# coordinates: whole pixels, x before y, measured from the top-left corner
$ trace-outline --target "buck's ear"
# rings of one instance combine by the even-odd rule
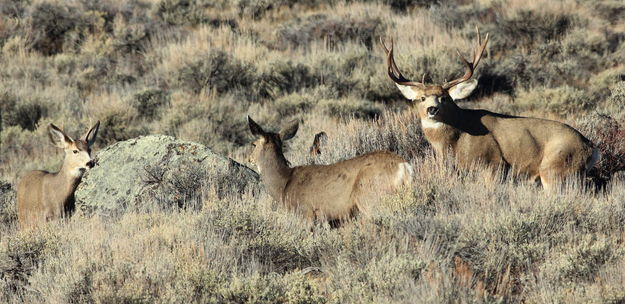
[[[248,121],[249,129],[253,135],[259,137],[264,135],[265,133],[263,129],[249,116],[247,117]]]
[[[450,95],[453,100],[458,100],[466,98],[474,91],[477,86],[478,82],[476,79],[472,79],[458,84],[448,90],[448,94]]]
[[[99,129],[100,121],[96,121],[98,122],[84,135],[84,140],[87,142],[88,146],[92,146],[95,142],[97,135]]]
[[[62,130],[53,124],[49,124],[48,128],[49,130],[48,134],[51,141],[56,147],[64,149],[70,144],[73,143],[73,139],[65,134]]]
[[[422,92],[417,87],[413,86],[402,85],[400,84],[395,83],[396,87],[397,86],[404,97],[410,100],[415,100]]]
[[[281,140],[288,140],[294,137],[297,131],[299,126],[299,122],[296,120],[292,120],[294,121],[289,122],[286,127],[282,129],[279,133]]]

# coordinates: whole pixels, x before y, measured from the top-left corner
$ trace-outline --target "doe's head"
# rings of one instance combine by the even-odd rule
[[[94,167],[95,163],[91,156],[91,147],[95,142],[100,123],[99,120],[95,125],[86,132],[83,136],[78,139],[74,139],[69,136],[62,130],[53,124],[49,124],[48,129],[49,138],[54,145],[59,148],[64,149],[65,155],[64,166],[69,169],[72,175],[79,177],[83,175],[86,170]]]
[[[249,116],[248,117],[248,123],[250,131],[257,139],[252,142],[253,149],[249,157],[249,162],[253,164],[257,164],[259,160],[264,159],[270,155],[277,152],[280,155],[282,155],[282,142],[290,139],[294,137],[299,127],[299,122],[296,120],[291,121],[277,133],[267,132]]]

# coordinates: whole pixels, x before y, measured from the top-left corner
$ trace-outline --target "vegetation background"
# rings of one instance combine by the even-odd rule
[[[625,5],[622,1],[540,0],[534,1],[326,0],[0,0],[0,188],[0,302],[119,303],[167,302],[344,303],[381,302],[625,303],[625,178],[620,173],[625,167]],[[115,142],[147,134],[165,134],[201,143],[244,164],[251,138],[245,122],[246,113],[275,130],[294,117],[303,122],[298,135],[287,145],[287,158],[295,165],[311,163],[307,152],[314,133],[324,130],[330,138],[317,162],[330,163],[376,149],[390,149],[411,160],[416,169],[415,186],[383,201],[371,214],[337,229],[306,223],[272,201],[266,194],[216,198],[208,184],[197,194],[202,209],[155,209],[149,212],[128,212],[115,218],[77,216],[66,222],[52,222],[38,232],[23,233],[16,230],[14,186],[27,169],[58,170],[63,154],[48,143],[46,125],[52,121],[72,134],[80,134],[97,120],[102,120],[96,151]],[[480,85],[471,98],[459,103],[463,107],[560,120],[578,129],[600,147],[603,157],[587,186],[571,184],[558,194],[549,194],[533,184],[507,177],[489,183],[482,171],[456,172],[450,164],[436,164],[413,115],[386,74],[378,37],[395,38],[398,63],[406,75],[439,83],[463,72],[454,50],[471,50],[476,26],[493,37],[477,72]]]

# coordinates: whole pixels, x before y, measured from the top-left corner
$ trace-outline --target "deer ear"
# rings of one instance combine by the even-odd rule
[[[312,145],[318,147],[319,147],[327,142],[328,138],[327,134],[323,131],[318,133],[317,133],[314,138],[313,143]]]
[[[279,133],[281,140],[288,140],[294,137],[297,131],[298,131],[299,123],[297,120],[292,120],[294,121],[289,122],[287,126],[280,131]]]
[[[472,79],[458,84],[448,90],[448,94],[450,95],[453,100],[458,100],[466,98],[474,91],[477,86],[478,82],[476,79]]]
[[[259,137],[265,135],[265,133],[263,129],[249,116],[247,117],[248,121],[248,125],[250,130],[253,135]]]
[[[73,139],[65,134],[62,130],[53,124],[49,124],[48,128],[49,130],[48,134],[51,141],[56,147],[64,149],[70,144],[73,143]]]
[[[92,146],[95,142],[97,135],[99,129],[100,121],[96,121],[98,122],[84,135],[84,140],[87,142],[88,146]]]
[[[405,98],[409,99],[410,100],[415,100],[420,93],[420,89],[414,86],[410,86],[398,84],[396,82],[396,85]]]
[[[327,135],[326,133],[322,131],[322,132],[316,134],[315,136],[312,144],[310,150],[311,155],[315,155],[320,154],[321,150],[321,145],[325,145],[328,139]]]

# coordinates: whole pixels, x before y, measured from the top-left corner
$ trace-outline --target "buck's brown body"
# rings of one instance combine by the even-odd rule
[[[480,110],[461,109],[453,100],[461,99],[470,95],[477,85],[477,80],[470,80],[479,62],[488,41],[488,34],[483,43],[478,30],[477,46],[471,62],[460,56],[467,67],[464,76],[441,85],[428,85],[406,79],[399,70],[394,60],[392,43],[389,49],[382,43],[385,50],[389,77],[393,80],[404,96],[414,102],[426,138],[440,158],[444,158],[451,154],[459,165],[466,167],[476,163],[482,163],[494,168],[499,166],[510,167],[517,173],[526,175],[533,179],[539,179],[545,188],[551,188],[567,177],[577,174],[584,174],[599,160],[599,154],[590,141],[570,126],[559,122],[537,118],[517,117]]]
[[[539,178],[548,187],[561,177],[582,173],[593,163],[593,150],[591,142],[573,128],[565,124],[550,120],[502,115],[483,110],[473,110],[461,109],[454,104],[448,106],[456,108],[451,111],[441,111],[449,114],[444,123],[431,122],[428,117],[420,114],[424,135],[433,147],[437,155],[444,157],[451,153],[460,166],[467,167],[476,163],[484,163],[492,167],[511,167],[514,172],[526,175],[533,179]]]
[[[394,153],[382,151],[369,153],[361,156],[329,165],[314,165],[294,167],[290,167],[282,152],[282,140],[291,138],[297,129],[297,125],[277,134],[264,132],[258,125],[248,118],[250,122],[250,128],[254,135],[261,137],[253,143],[255,147],[250,160],[256,164],[263,183],[267,192],[277,201],[281,202],[290,209],[302,214],[309,219],[344,220],[359,212],[365,212],[369,204],[379,199],[381,195],[397,189],[411,183],[412,167],[406,161]]]
[[[65,157],[61,169],[55,173],[44,171],[30,171],[23,176],[18,185],[17,198],[17,210],[20,229],[36,226],[49,220],[61,218],[70,214],[74,208],[74,193],[85,171],[94,166],[91,154],[90,146],[95,142],[99,126],[99,122],[85,134],[83,139],[74,140],[57,127],[51,124],[49,126],[49,132],[50,138],[55,145],[65,150]]]

